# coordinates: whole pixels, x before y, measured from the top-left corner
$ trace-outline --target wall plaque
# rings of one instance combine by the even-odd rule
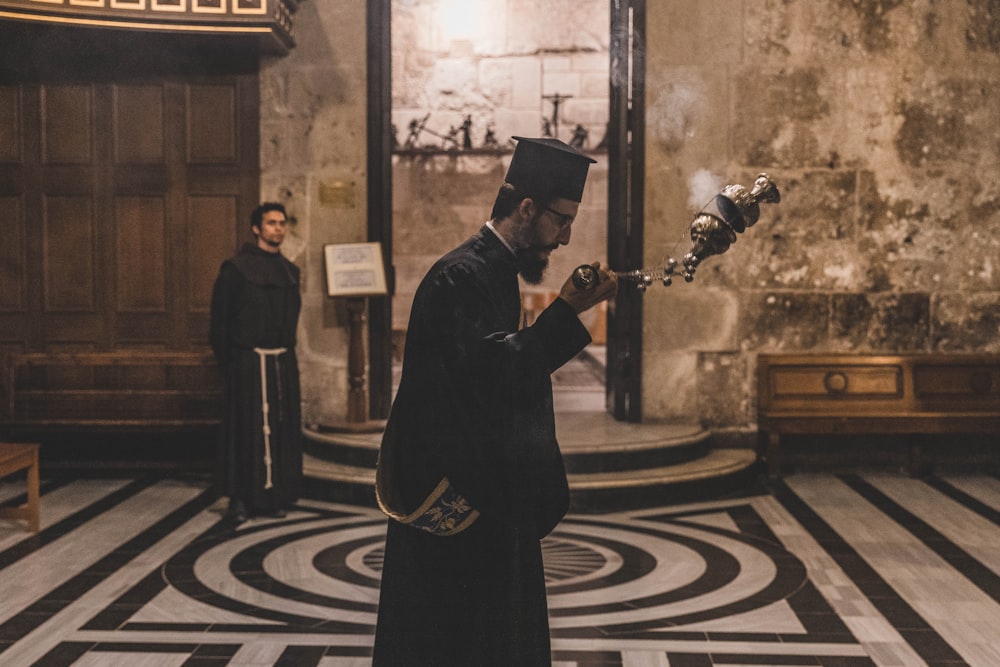
[[[324,255],[328,296],[334,297],[345,296],[382,296],[388,294],[380,244],[376,242],[370,243],[336,244],[328,244],[324,246]]]

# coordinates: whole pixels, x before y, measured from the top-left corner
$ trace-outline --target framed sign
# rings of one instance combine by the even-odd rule
[[[367,243],[337,244],[324,244],[324,255],[328,296],[334,297],[343,296],[380,296],[388,294],[380,244],[376,242]]]

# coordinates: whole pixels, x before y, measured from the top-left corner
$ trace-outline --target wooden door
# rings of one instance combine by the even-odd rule
[[[0,26],[2,69],[0,76],[0,205],[5,214],[6,241],[0,245],[0,345],[4,350],[5,420],[11,424],[63,425],[90,424],[143,426],[211,422],[216,416],[215,389],[217,378],[208,356],[207,340],[211,287],[220,264],[249,234],[248,217],[258,198],[259,167],[257,55],[249,48],[198,39],[80,29],[54,30],[7,24]]]

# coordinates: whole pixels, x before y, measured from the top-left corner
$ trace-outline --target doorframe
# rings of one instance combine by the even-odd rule
[[[644,230],[645,136],[645,76],[646,0],[611,0],[610,82],[610,112],[608,132],[608,218],[607,237],[609,262],[616,271],[640,270],[643,265]],[[622,285],[608,311],[606,379],[609,412],[619,421],[639,422],[642,418],[641,382],[643,301],[641,291]]]
[[[372,419],[385,419],[389,413],[392,397],[392,299],[395,292],[395,277],[393,264],[392,183],[391,68],[391,0],[367,0],[366,8],[367,28],[367,148],[368,161],[367,204],[367,232],[369,241],[381,244],[388,290],[386,296],[370,298],[368,305],[369,414]]]
[[[611,266],[620,271],[643,267],[643,237],[644,189],[646,0],[610,0],[610,112],[607,142],[609,166],[608,189],[607,254]],[[372,419],[387,418],[392,399],[392,297],[395,291],[392,239],[391,0],[367,0],[367,56],[368,240],[381,243],[389,288],[387,296],[369,299],[368,333],[369,409]],[[637,422],[641,420],[642,296],[636,289],[621,289],[608,310],[606,384],[609,411],[617,420]]]

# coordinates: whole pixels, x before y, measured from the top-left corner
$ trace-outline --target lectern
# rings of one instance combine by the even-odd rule
[[[349,338],[348,361],[349,389],[346,422],[340,429],[357,432],[382,430],[383,422],[373,422],[368,419],[368,400],[366,382],[366,353],[364,341],[364,326],[367,319],[366,310],[368,296],[386,296],[387,292],[385,273],[380,244],[373,242],[368,243],[328,244],[324,246],[324,256],[328,296],[332,298],[345,298],[349,320]]]

